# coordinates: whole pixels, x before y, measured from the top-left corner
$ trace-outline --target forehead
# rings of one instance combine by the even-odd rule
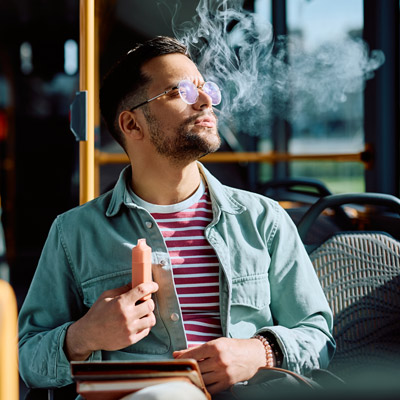
[[[188,79],[193,81],[194,83],[199,84],[203,82],[203,79],[195,64],[185,55],[177,53],[173,53],[156,57],[143,65],[142,70],[145,74],[151,77],[151,81],[149,86],[149,90],[154,89],[160,89],[164,90],[170,86],[174,85],[179,81],[183,79]]]

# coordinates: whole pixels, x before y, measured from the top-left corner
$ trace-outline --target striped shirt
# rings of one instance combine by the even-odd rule
[[[219,305],[219,262],[214,250],[205,239],[205,228],[212,220],[212,212],[211,201],[208,191],[202,183],[196,193],[184,202],[169,206],[163,206],[151,205],[146,207],[156,221],[165,240],[169,253],[173,270],[174,281],[182,314],[185,331],[189,347],[195,346],[216,338],[222,336]]]

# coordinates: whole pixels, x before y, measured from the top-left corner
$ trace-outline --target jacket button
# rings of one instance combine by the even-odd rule
[[[179,314],[175,313],[172,313],[170,317],[172,321],[176,322],[177,321],[180,319]]]
[[[146,221],[146,227],[149,229],[153,227],[153,223],[150,221]]]

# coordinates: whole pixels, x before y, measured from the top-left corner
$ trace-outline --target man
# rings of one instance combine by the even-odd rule
[[[213,106],[220,102],[220,91],[215,83],[205,82],[183,45],[172,38],[157,37],[129,52],[105,78],[101,92],[101,110],[110,131],[129,156],[131,165],[123,171],[113,191],[58,217],[52,227],[24,305],[20,313],[20,357],[21,375],[30,387],[62,386],[71,383],[69,360],[146,360],[168,358],[193,358],[197,360],[209,392],[214,395],[227,390],[231,385],[251,379],[264,366],[279,366],[300,373],[327,366],[335,348],[331,334],[332,316],[310,261],[289,217],[275,202],[258,195],[223,186],[197,160],[202,156],[218,149],[220,142]],[[152,248],[153,282],[131,288],[131,251],[141,237]],[[149,293],[153,298],[141,302],[137,301]]]

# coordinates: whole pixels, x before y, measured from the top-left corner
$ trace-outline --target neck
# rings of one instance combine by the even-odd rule
[[[199,186],[201,177],[196,161],[183,166],[176,165],[166,162],[157,163],[153,158],[151,163],[139,165],[132,162],[132,188],[136,195],[148,202],[153,204],[164,205],[175,204],[185,200],[193,194]]]

